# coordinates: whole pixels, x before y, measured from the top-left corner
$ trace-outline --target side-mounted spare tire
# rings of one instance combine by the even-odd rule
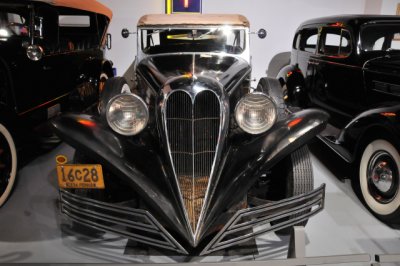
[[[286,106],[284,101],[283,94],[280,83],[277,79],[268,77],[265,77],[260,79],[256,89],[256,91],[262,92],[270,96],[274,102],[277,108],[278,120],[280,120],[286,117],[287,113],[286,112]]]
[[[10,195],[12,191],[13,186],[15,182],[17,170],[17,154],[15,144],[12,136],[6,127],[0,122],[0,208],[4,204]]]

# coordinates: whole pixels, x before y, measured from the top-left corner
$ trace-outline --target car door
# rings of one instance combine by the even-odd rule
[[[0,4],[0,27],[2,30],[1,39],[2,51],[0,58],[3,67],[10,71],[12,82],[12,97],[8,96],[6,102],[11,105],[11,97],[15,103],[15,110],[20,113],[33,108],[41,102],[40,96],[34,87],[39,83],[41,79],[40,75],[41,63],[37,61],[33,61],[28,58],[26,52],[31,40],[30,39],[31,30],[29,24],[31,13],[31,9],[25,6],[16,6]]]
[[[352,56],[352,51],[354,46],[349,30],[339,27],[322,27],[320,33],[317,55],[312,57],[309,62],[312,74],[312,81],[310,84],[311,92],[313,96],[314,103],[327,110],[334,116],[345,123],[362,110],[362,102],[359,100],[363,90],[363,80],[361,67],[354,63],[354,59]]]
[[[385,104],[397,104],[400,100],[400,28],[399,30],[400,21],[392,21],[390,22],[380,22],[370,23],[362,27],[360,36],[361,38],[361,50],[363,58],[365,62],[364,67],[364,74],[366,90],[366,104],[365,108],[371,108]]]
[[[15,63],[16,83],[18,84],[15,89],[15,95],[18,112],[21,115],[28,113],[41,107],[53,99],[57,88],[57,60],[55,56],[57,51],[58,43],[58,33],[57,12],[53,7],[46,5],[40,5],[35,7],[34,11],[35,15],[34,20],[35,22],[34,29],[31,29],[34,38],[33,39],[34,44],[41,47],[43,51],[43,56],[38,60],[32,60],[27,57],[25,48],[23,53],[18,58]],[[30,39],[25,46],[30,45]]]

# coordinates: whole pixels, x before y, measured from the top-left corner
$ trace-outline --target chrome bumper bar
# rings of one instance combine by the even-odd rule
[[[72,220],[90,227],[132,239],[148,245],[171,250],[184,254],[189,254],[149,212],[144,210],[131,208],[90,199],[76,195],[65,190],[60,190],[61,212]],[[301,223],[321,211],[324,207],[325,185],[308,193],[279,201],[264,204],[259,206],[241,210],[234,215],[223,228],[208,244],[200,254],[204,255],[236,245],[245,242],[265,233],[272,232]],[[261,225],[263,229],[258,229]]]

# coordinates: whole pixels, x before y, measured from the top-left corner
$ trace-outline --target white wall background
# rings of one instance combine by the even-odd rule
[[[395,15],[396,13],[397,4],[399,4],[400,2],[399,0],[383,0],[382,4],[381,13],[382,14]]]
[[[277,53],[290,50],[293,36],[296,29],[301,22],[316,17],[343,14],[377,13],[386,14],[395,14],[396,7],[400,0],[303,0],[203,0],[203,13],[237,13],[245,15],[250,21],[252,31],[256,31],[260,28],[265,28],[269,34],[263,41],[254,35],[251,36],[251,53],[253,57],[253,78],[258,79],[264,75],[270,60]],[[135,26],[140,16],[150,13],[164,13],[165,0],[98,0],[113,9],[114,17],[109,30],[113,38],[112,49],[106,53],[107,57],[113,61],[119,75],[123,74],[133,61],[136,51],[136,38],[133,34],[127,40],[122,38],[120,33],[124,26],[135,32]]]

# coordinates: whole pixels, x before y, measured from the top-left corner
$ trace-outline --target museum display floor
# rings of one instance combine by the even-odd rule
[[[17,184],[11,197],[8,201],[0,210],[0,263],[100,263],[167,263],[197,261],[217,261],[262,260],[286,257],[289,238],[278,236],[273,233],[257,238],[254,246],[246,246],[205,257],[190,258],[163,253],[163,251],[144,248],[136,245],[126,239],[109,234],[96,238],[72,230],[69,223],[59,216],[57,183],[55,169],[55,156],[62,153],[71,159],[74,151],[64,143],[49,153],[37,158],[19,171]],[[316,187],[322,183],[326,183],[326,200],[325,209],[310,220],[306,228],[306,256],[320,256],[367,253],[372,255],[377,254],[383,254],[400,253],[400,230],[391,229],[373,217],[360,202],[352,191],[350,181],[341,182],[340,178],[349,173],[345,165],[328,151],[319,143],[313,143],[312,148],[313,152],[312,156]],[[324,163],[328,164],[328,169],[315,155],[322,158]]]

